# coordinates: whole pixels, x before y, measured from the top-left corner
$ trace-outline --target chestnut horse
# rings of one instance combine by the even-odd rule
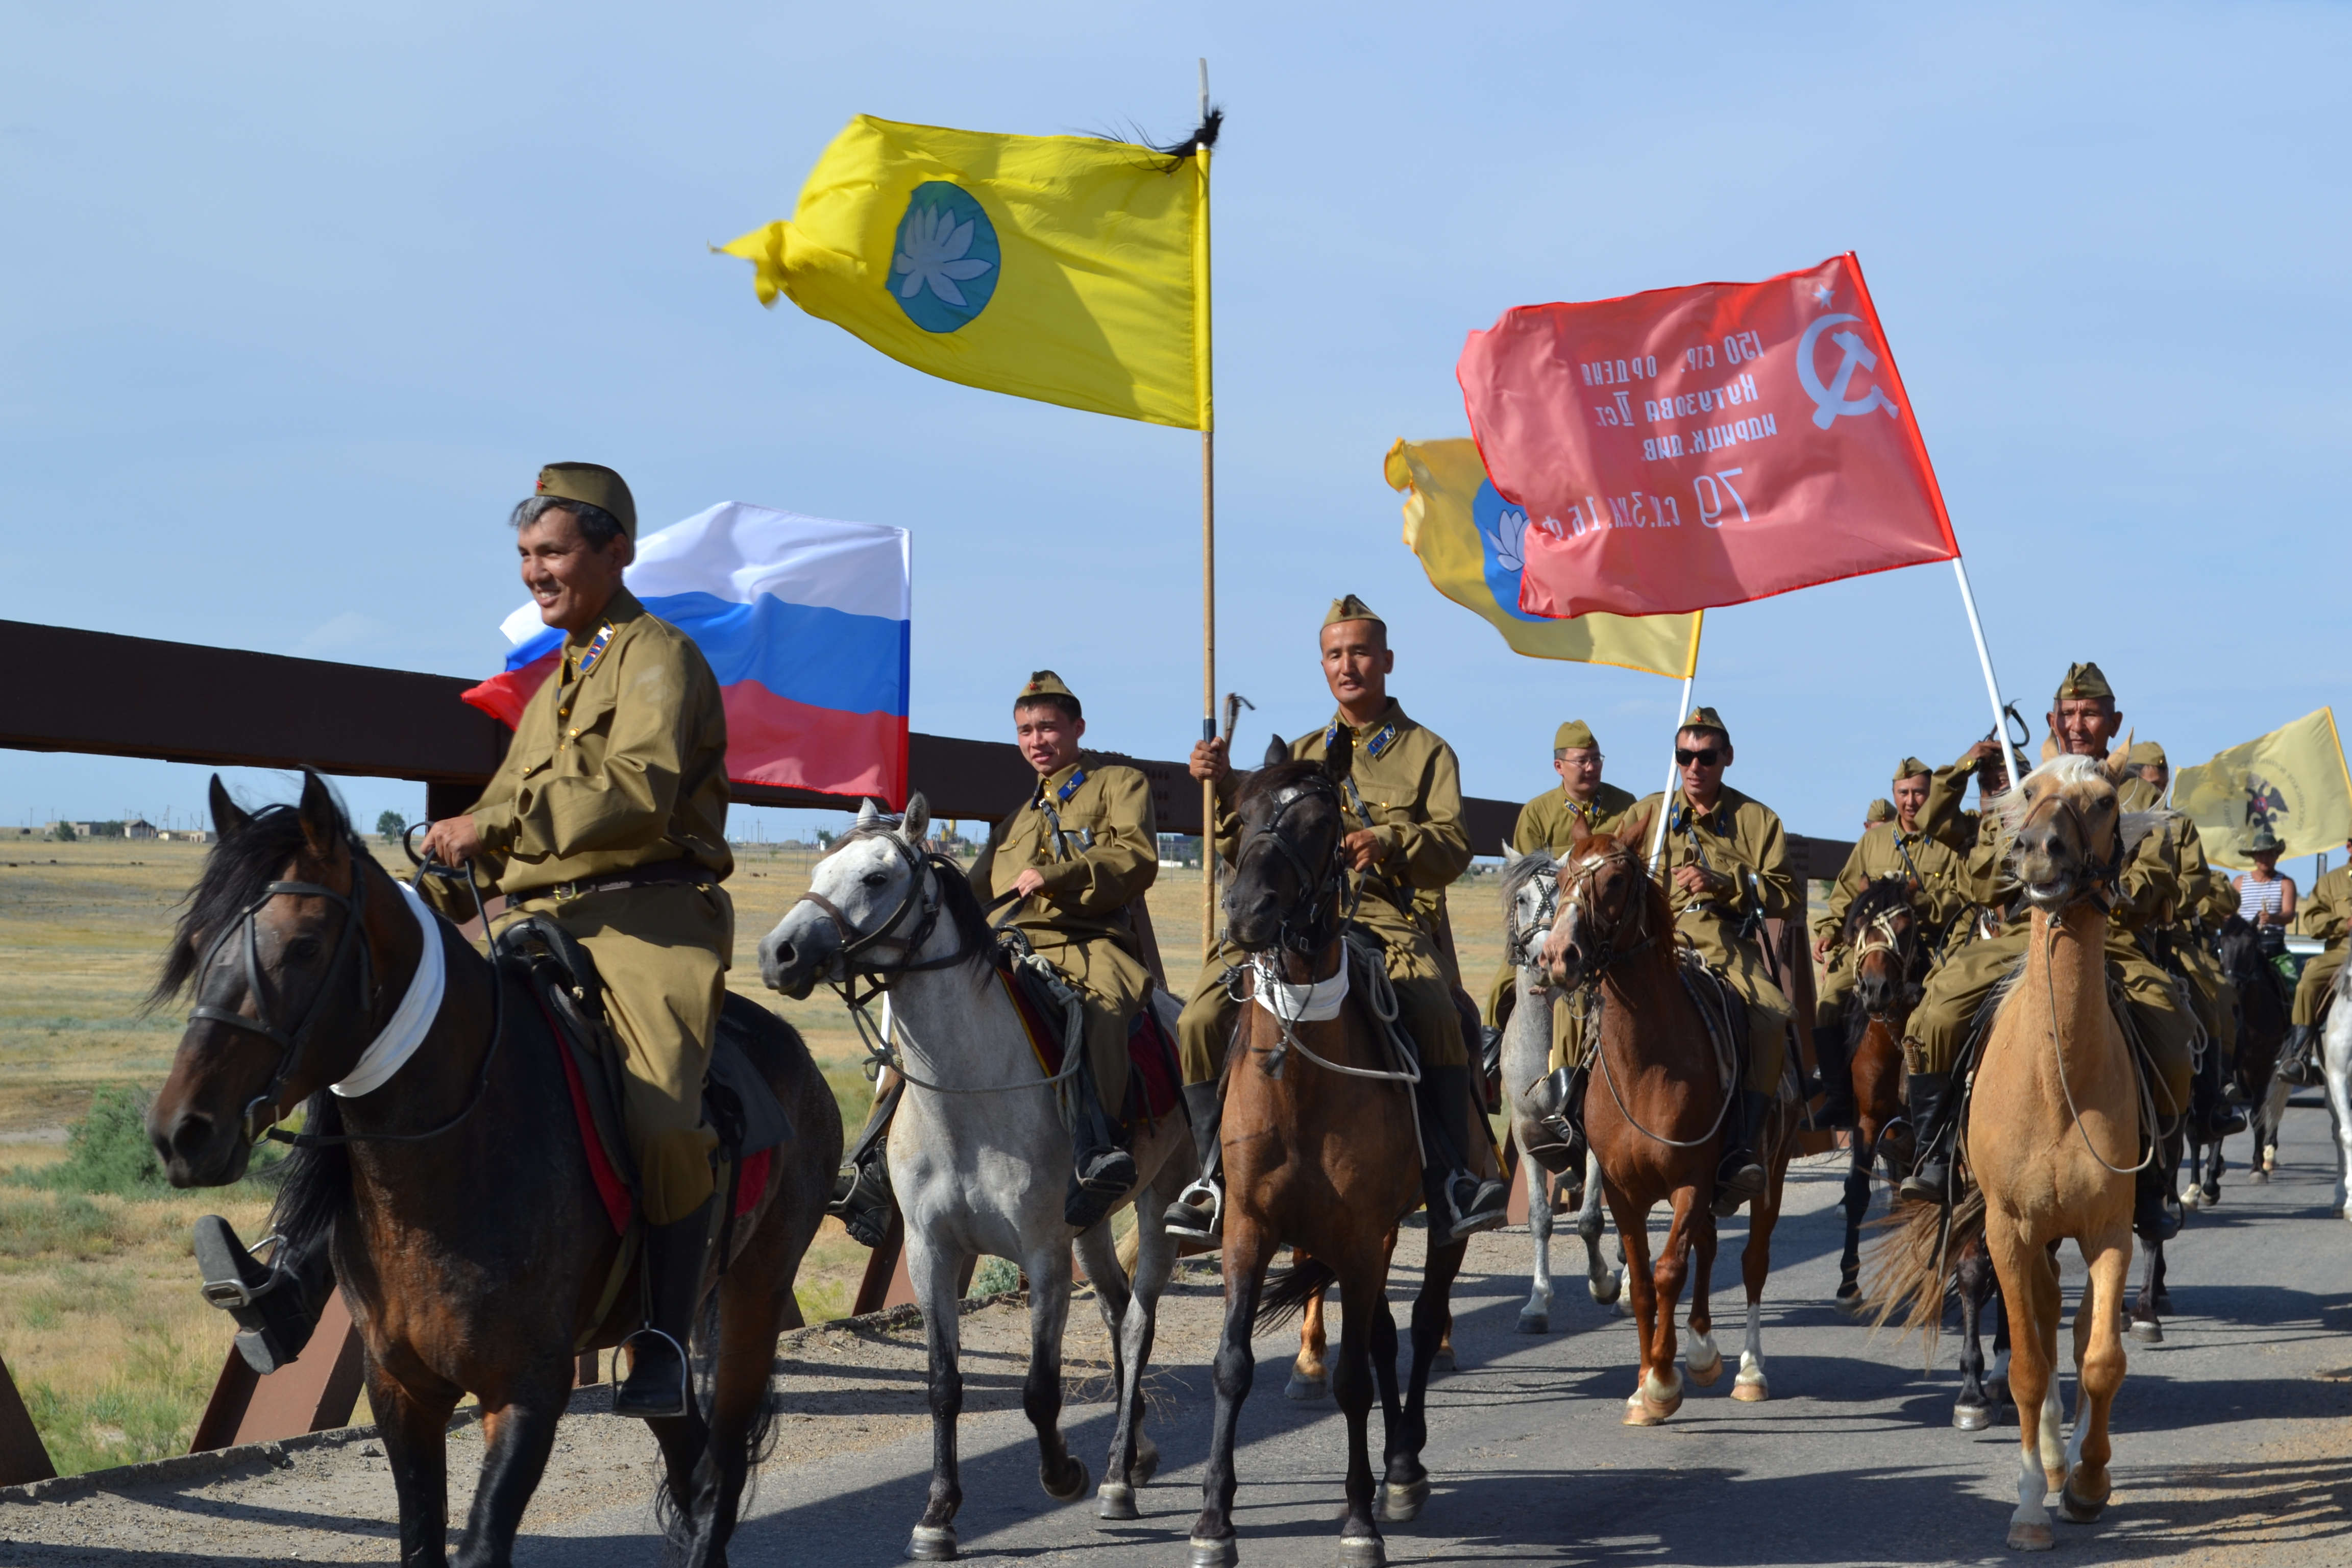
[[[225,1185],[242,1177],[259,1133],[307,1101],[306,1129],[271,1217],[288,1256],[331,1248],[333,1273],[362,1336],[364,1379],[397,1493],[402,1563],[446,1563],[446,1431],[457,1398],[470,1390],[483,1409],[484,1456],[458,1562],[505,1565],[573,1386],[575,1348],[613,1346],[641,1321],[636,1273],[614,1279],[621,1252],[576,1128],[561,1046],[524,977],[495,966],[384,871],[359,841],[323,779],[307,771],[300,804],[246,813],[212,781],[215,843],[177,928],[155,998],[192,986],[200,1005],[148,1117],[148,1131],[174,1187]],[[675,1543],[692,1565],[724,1564],[741,1495],[770,1426],[770,1380],[779,1330],[798,1319],[792,1281],[822,1217],[841,1145],[836,1102],[796,1033],[763,1007],[729,995],[722,1024],[772,1087],[797,1134],[777,1150],[753,1210],[728,1228],[733,1242],[717,1299],[716,1368],[683,1416],[649,1422],[667,1465],[660,1500]],[[444,989],[428,1033],[381,1086],[347,1099],[334,1095],[429,963],[428,942],[438,946]]]
[[[2021,1480],[2006,1542],[2011,1549],[2047,1549],[2055,1542],[2044,1500],[2057,1489],[2065,1519],[2082,1523],[2097,1518],[2111,1495],[2109,1414],[2126,1369],[2121,1323],[2132,1246],[2135,1169],[2153,1109],[2107,995],[2105,898],[2125,858],[2127,835],[2116,791],[2127,768],[2123,749],[2105,763],[2064,755],[2038,767],[2000,806],[2013,824],[2012,867],[2032,912],[2026,960],[1999,994],[1963,1125],[1962,1150],[1976,1189],[1948,1216],[1934,1205],[1917,1205],[1884,1242],[1885,1316],[1907,1305],[1910,1325],[1932,1339],[1942,1310],[1948,1261],[1957,1246],[1980,1234],[1997,1273],[2011,1333],[2009,1383],[2021,1424]],[[2073,1438],[2062,1444],[2056,1357],[2062,1302],[2054,1246],[2064,1238],[2074,1239],[2089,1270],[2074,1326],[2078,1392]]]
[[[1900,873],[1866,883],[1850,903],[1841,935],[1854,970],[1854,981],[1843,1022],[1858,1117],[1843,1201],[1846,1223],[1836,1300],[1853,1310],[1861,1307],[1859,1242],[1871,1197],[1873,1175],[1887,1131],[1903,1114],[1901,1037],[1919,996],[1931,953],[1913,899],[1918,884]]]
[[[1340,1557],[1346,1568],[1369,1568],[1384,1561],[1368,1449],[1368,1419],[1377,1377],[1387,1437],[1380,1516],[1396,1523],[1416,1517],[1430,1490],[1419,1454],[1426,1440],[1425,1388],[1446,1319],[1448,1295],[1466,1247],[1432,1224],[1423,1284],[1413,1306],[1409,1386],[1401,1404],[1396,1374],[1397,1331],[1386,1299],[1388,1233],[1423,1199],[1412,1068],[1400,1066],[1380,1035],[1395,1006],[1379,962],[1351,963],[1342,910],[1344,823],[1341,789],[1352,760],[1352,740],[1342,726],[1324,761],[1291,761],[1278,740],[1261,769],[1242,780],[1235,801],[1244,831],[1225,902],[1231,940],[1250,956],[1248,986],[1225,1062],[1222,1147],[1227,1190],[1222,1243],[1227,1308],[1213,1371],[1215,1402],[1202,1510],[1190,1533],[1192,1568],[1218,1568],[1236,1562],[1234,1444],[1241,1406],[1253,1384],[1253,1329],[1295,1310],[1336,1280],[1340,1292],[1341,1336],[1329,1383],[1349,1427]],[[1310,1021],[1297,1017],[1308,984],[1344,977],[1349,988],[1334,1016]],[[1284,1243],[1312,1255],[1268,1285],[1267,1270]]]

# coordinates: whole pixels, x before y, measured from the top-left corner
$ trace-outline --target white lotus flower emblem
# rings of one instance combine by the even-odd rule
[[[1499,517],[1497,528],[1493,531],[1481,531],[1486,542],[1493,551],[1498,563],[1507,574],[1519,574],[1523,569],[1523,541],[1528,520],[1524,510],[1514,508],[1504,510]]]
[[[992,261],[967,257],[974,236],[974,224],[970,219],[958,224],[952,209],[940,205],[915,212],[907,226],[904,250],[894,258],[893,272],[906,275],[898,292],[902,299],[913,300],[927,284],[942,301],[958,308],[970,308],[957,282],[980,277],[992,267]]]

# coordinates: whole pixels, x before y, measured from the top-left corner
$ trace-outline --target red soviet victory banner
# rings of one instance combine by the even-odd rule
[[[1527,510],[1521,609],[1549,617],[1681,613],[1751,600],[1831,580],[1955,557],[1959,553],[1933,471],[1855,257],[1852,254],[1754,284],[1709,283],[1599,301],[1518,307],[1470,338],[1456,367],[1475,438],[1496,489]]]

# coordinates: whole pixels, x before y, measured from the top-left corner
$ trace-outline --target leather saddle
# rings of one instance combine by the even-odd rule
[[[545,1006],[578,1069],[599,1142],[613,1167],[634,1194],[641,1188],[625,1132],[622,1088],[625,1079],[622,1052],[607,1021],[604,986],[589,951],[552,921],[534,914],[514,921],[497,935],[492,952],[501,967],[523,978]],[[789,1117],[742,1045],[745,1037],[776,1022],[764,1009],[730,993],[725,996],[713,1056],[703,1084],[703,1121],[718,1133],[721,1156],[739,1167],[743,1157],[788,1142],[795,1136]]]

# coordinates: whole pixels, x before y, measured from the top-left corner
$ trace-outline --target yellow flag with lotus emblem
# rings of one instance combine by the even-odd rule
[[[1419,558],[1434,587],[1491,623],[1514,650],[1530,657],[1606,664],[1685,678],[1695,666],[1701,615],[1697,613],[1631,617],[1597,613],[1560,620],[1525,614],[1518,608],[1523,536],[1528,525],[1525,509],[1506,500],[1490,482],[1475,443],[1467,438],[1420,443],[1394,442],[1384,461],[1384,477],[1393,489],[1406,492],[1403,542]]]
[[[1101,139],[987,134],[856,117],[828,146],[800,192],[794,214],[720,247],[754,264],[758,297],[771,306],[780,293],[902,363],[946,380],[1072,407],[1187,429],[1211,427],[1209,270],[1206,179],[1200,157]]]

